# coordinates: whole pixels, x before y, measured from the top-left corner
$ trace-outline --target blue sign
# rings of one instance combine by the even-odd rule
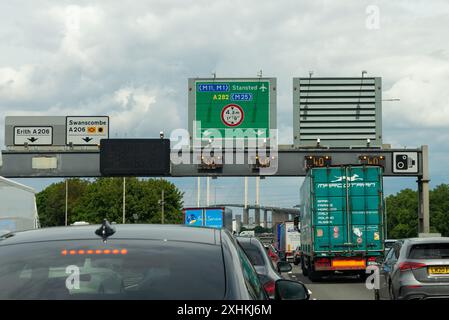
[[[232,93],[231,96],[231,101],[251,101],[253,100],[253,96],[252,93]]]
[[[205,226],[207,227],[218,228],[222,228],[223,226],[223,210],[221,209],[205,209]]]
[[[199,84],[198,87],[198,91],[201,92],[226,92],[230,91],[230,85],[228,84],[210,83],[212,84]]]
[[[191,226],[203,226],[203,210],[201,209],[196,209],[188,210],[189,209],[185,210],[185,224]]]

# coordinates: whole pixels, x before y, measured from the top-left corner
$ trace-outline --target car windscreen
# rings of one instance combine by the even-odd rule
[[[256,245],[246,242],[239,243],[243,249],[245,253],[248,257],[253,265],[256,266],[262,266],[266,264],[262,255],[263,254]]]
[[[427,243],[425,244],[416,244],[411,247],[409,254],[409,259],[449,259],[449,243]]]
[[[104,243],[100,240],[64,241],[45,242],[0,246],[0,299],[159,299],[222,299],[225,295],[225,278],[221,246],[186,242],[177,242],[150,240],[111,240]]]

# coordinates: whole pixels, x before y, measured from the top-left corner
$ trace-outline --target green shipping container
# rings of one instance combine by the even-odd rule
[[[344,166],[342,167],[314,168],[310,169],[301,188],[300,204],[301,216],[301,242],[302,250],[306,255],[329,256],[357,256],[364,252],[366,256],[370,255],[381,255],[384,249],[384,234],[383,230],[384,210],[382,168],[374,166]]]

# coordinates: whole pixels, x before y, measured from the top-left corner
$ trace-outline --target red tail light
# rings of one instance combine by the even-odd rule
[[[275,282],[271,280],[269,281],[268,282],[264,284],[264,288],[267,294],[270,295],[274,295],[275,287]]]
[[[422,263],[412,262],[407,262],[407,261],[399,264],[399,269],[401,272],[405,271],[418,269],[426,267],[426,264]]]
[[[330,266],[331,264],[330,259],[326,258],[319,258],[315,260],[315,265],[320,266]]]
[[[376,262],[376,257],[369,257],[368,260],[368,262]]]

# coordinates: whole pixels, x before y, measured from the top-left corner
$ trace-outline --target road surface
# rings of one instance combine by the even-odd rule
[[[324,300],[374,300],[374,295],[373,291],[366,288],[365,283],[356,276],[352,277],[348,276],[343,277],[339,276],[327,277],[319,282],[311,282],[307,277],[303,276],[300,267],[292,264],[293,268],[292,272],[284,275],[285,278],[289,278],[293,280],[298,280],[304,283],[310,291],[312,291],[311,299]]]

